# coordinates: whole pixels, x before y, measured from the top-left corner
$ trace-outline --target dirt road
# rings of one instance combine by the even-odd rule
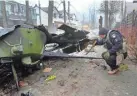
[[[129,70],[128,71],[120,72],[117,74],[113,76],[111,76],[107,74],[107,70],[102,70],[104,69],[99,66],[96,66],[95,62],[98,63],[104,63],[104,61],[100,61],[100,62],[93,61],[92,63],[85,59],[79,59],[71,60],[73,59],[70,59],[66,60],[53,60],[49,62],[50,65],[53,69],[51,73],[49,74],[53,74],[56,75],[57,78],[47,83],[45,82],[45,78],[43,72],[41,71],[39,71],[35,73],[24,80],[29,82],[29,86],[22,88],[20,92],[13,95],[16,96],[21,96],[19,95],[22,91],[23,92],[31,91],[34,95],[35,96],[137,96],[137,70],[135,66],[134,65],[130,65],[131,62],[126,61],[128,62],[125,63],[129,63]]]

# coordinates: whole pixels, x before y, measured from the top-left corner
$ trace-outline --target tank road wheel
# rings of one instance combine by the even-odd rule
[[[12,71],[15,82],[16,84],[17,90],[18,92],[20,88],[19,85],[18,78],[14,65],[12,63],[11,67],[12,65]]]

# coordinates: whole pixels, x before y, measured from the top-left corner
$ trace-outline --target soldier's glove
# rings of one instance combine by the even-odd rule
[[[109,51],[105,51],[107,52],[103,52],[102,55],[103,59],[108,60],[110,56],[110,55]]]

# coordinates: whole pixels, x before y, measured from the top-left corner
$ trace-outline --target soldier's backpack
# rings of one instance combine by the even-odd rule
[[[125,37],[121,34],[122,36],[123,41],[122,48],[123,49],[120,49],[117,53],[117,55],[120,54],[126,53],[127,51],[127,42]],[[109,38],[110,31],[111,32],[115,30],[110,30],[107,34],[106,39],[107,41],[108,39],[109,43],[113,45],[110,39]],[[116,30],[115,31],[119,33],[120,32]]]

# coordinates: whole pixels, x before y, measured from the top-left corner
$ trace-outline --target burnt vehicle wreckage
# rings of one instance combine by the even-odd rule
[[[4,81],[8,80],[10,80],[6,78],[13,78],[15,85],[16,83],[16,87],[19,91],[19,77],[18,79],[19,73],[18,75],[19,72],[23,73],[22,71],[30,70],[34,67],[39,67],[40,63],[49,57],[64,58],[81,58],[96,59],[98,58],[79,56],[72,56],[68,54],[70,53],[80,51],[87,47],[88,43],[90,40],[86,38],[86,34],[87,36],[88,32],[82,30],[78,30],[69,26],[65,25],[66,24],[61,25],[58,29],[60,29],[66,31],[62,34],[58,35],[54,34],[50,34],[47,30],[43,25],[35,26],[30,25],[26,24],[22,24],[24,25],[18,25],[11,28],[1,29],[0,30],[0,46],[1,44],[0,51],[0,85],[3,84]],[[58,50],[61,49],[62,51],[62,53],[58,52],[54,52],[54,50]],[[52,45],[52,48],[46,49],[45,46],[47,47],[51,47]]]

